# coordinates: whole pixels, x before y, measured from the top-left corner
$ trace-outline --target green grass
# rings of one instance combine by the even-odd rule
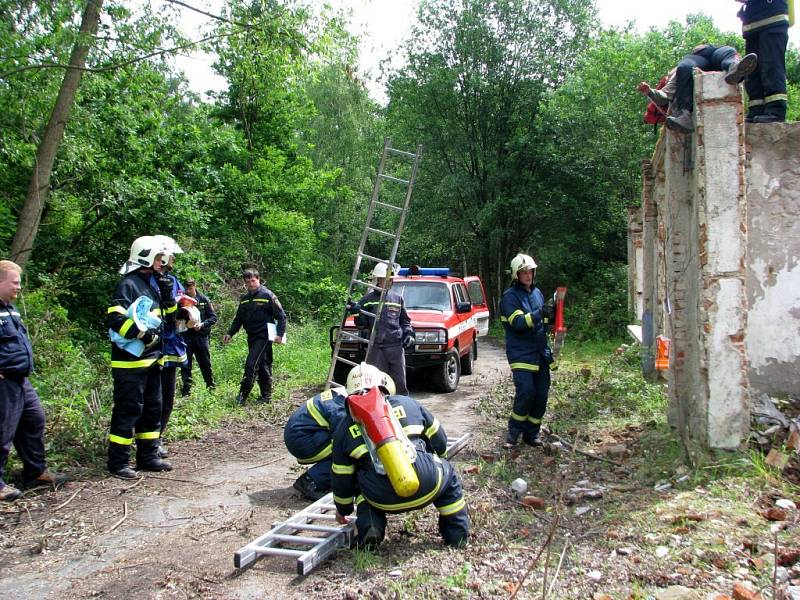
[[[245,419],[254,410],[269,423],[281,425],[296,406],[291,395],[299,390],[322,389],[330,362],[327,328],[315,323],[289,324],[287,335],[289,344],[274,347],[273,365],[275,380],[272,403],[266,406],[239,408],[234,404],[247,353],[246,335],[241,331],[227,347],[221,346],[218,334],[212,338],[212,365],[217,386],[212,390],[206,390],[196,365],[192,393],[186,399],[180,396],[180,374],[175,406],[165,437],[169,441],[199,437],[230,419]],[[106,437],[113,403],[111,377],[108,355],[96,355],[54,337],[36,345],[37,372],[31,379],[45,406],[47,422],[46,449],[49,466],[56,470],[95,472],[104,469],[107,444]],[[6,472],[13,473],[22,467],[13,451]],[[252,401],[258,394],[257,385],[250,397]],[[98,346],[107,353],[106,343]]]

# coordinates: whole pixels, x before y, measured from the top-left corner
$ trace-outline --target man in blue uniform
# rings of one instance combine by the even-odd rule
[[[366,361],[391,377],[397,387],[398,394],[408,395],[404,350],[413,346],[416,340],[410,318],[406,311],[403,298],[389,288],[386,292],[372,347]],[[348,308],[349,312],[356,315],[355,320],[356,326],[367,331],[368,337],[375,318],[361,313],[362,310],[374,314],[376,313],[380,304],[381,290],[371,290],[356,303],[349,303]],[[387,263],[383,262],[377,264],[373,270],[373,285],[383,289],[387,277],[391,277]]]
[[[506,443],[510,447],[517,443],[521,434],[524,442],[530,445],[540,445],[539,432],[547,404],[550,382],[550,364],[554,361],[547,340],[548,324],[553,315],[553,307],[545,304],[542,294],[534,283],[536,263],[529,255],[518,254],[511,260],[512,286],[503,293],[500,306],[501,320],[505,329],[506,352],[512,372],[515,389],[514,403],[508,424]]]
[[[10,502],[19,498],[22,492],[5,482],[3,478],[10,449],[14,446],[23,465],[22,476],[26,487],[30,488],[45,485],[59,487],[68,479],[63,475],[51,473],[47,468],[44,443],[45,415],[40,399],[28,380],[33,368],[33,355],[32,348],[19,312],[12,303],[17,297],[21,289],[21,268],[12,261],[0,260],[0,501]]]
[[[287,448],[300,464],[313,465],[294,482],[293,487],[307,498],[316,501],[331,491],[332,435],[346,414],[344,390],[340,387],[325,391],[309,399],[294,411],[284,429],[284,440]]]
[[[736,0],[743,4],[737,15],[742,21],[746,52],[758,54],[758,67],[745,81],[745,87],[749,100],[746,121],[757,123],[782,122],[786,120],[787,93],[785,55],[788,39],[788,28],[790,24],[789,3],[795,0]]]
[[[209,339],[211,328],[216,323],[218,319],[213,306],[208,297],[198,292],[196,286],[196,281],[188,278],[185,282],[186,288],[185,292],[189,297],[194,298],[197,302],[196,306],[200,314],[201,321],[193,328],[189,329],[181,334],[187,345],[187,364],[181,369],[182,385],[182,396],[188,395],[191,389],[192,381],[192,372],[193,362],[195,357],[204,381],[208,389],[214,388],[214,383],[210,355]]]
[[[456,472],[446,459],[447,437],[439,422],[430,412],[408,396],[390,395],[394,386],[390,378],[370,365],[362,364],[350,371],[347,389],[349,396],[366,392],[379,383],[400,425],[417,452],[412,468],[419,482],[419,489],[409,497],[402,497],[396,492],[387,475],[379,473],[369,451],[364,431],[348,413],[334,432],[332,478],[333,491],[338,523],[345,523],[356,505],[356,524],[359,546],[378,546],[384,538],[387,522],[387,513],[402,513],[420,509],[432,503],[439,513],[438,529],[446,545],[459,548],[468,542],[470,521],[460,481]]]
[[[246,330],[249,349],[239,393],[235,402],[241,406],[245,403],[257,377],[261,394],[259,403],[271,402],[273,378],[272,374],[273,354],[272,343],[281,344],[285,335],[287,319],[281,303],[272,291],[261,285],[259,272],[254,269],[244,270],[243,277],[247,291],[241,298],[233,321],[227,333],[223,338],[223,344],[229,343],[242,326]],[[274,324],[276,329],[274,341],[268,338],[268,324]]]
[[[170,278],[156,274],[156,262],[161,267],[169,250],[153,236],[143,236],[133,241],[129,258],[119,271],[123,276],[116,288],[111,305],[108,309],[108,324],[112,340],[111,359],[113,386],[113,406],[110,426],[107,469],[113,477],[132,480],[139,475],[129,465],[131,445],[136,441],[136,464],[138,469],[149,471],[169,471],[173,466],[158,455],[161,426],[162,387],[159,361],[163,354],[160,336],[163,320],[174,320],[176,311],[173,282]],[[150,308],[148,317],[160,323],[155,327],[149,327],[147,322],[130,314],[130,309],[137,301]],[[155,273],[157,291],[150,283]]]

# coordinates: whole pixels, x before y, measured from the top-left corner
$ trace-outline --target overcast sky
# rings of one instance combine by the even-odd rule
[[[361,73],[373,79],[377,77],[379,61],[386,57],[387,53],[398,46],[407,34],[418,4],[418,0],[326,0],[335,8],[350,8],[353,12],[351,31],[361,36]],[[643,31],[651,27],[661,27],[671,20],[684,22],[687,14],[702,12],[711,17],[720,30],[738,32],[741,24],[736,15],[739,3],[734,0],[670,0],[666,2],[634,0],[596,0],[601,22],[606,26],[624,26],[629,22],[634,22],[638,30]],[[211,66],[213,56],[190,56],[177,59],[178,66],[186,72],[193,90],[202,93],[209,89],[223,90],[226,82],[212,73]],[[199,37],[200,29],[210,20],[184,8],[184,30],[193,39]],[[187,4],[216,13],[223,0],[187,0]],[[790,44],[800,45],[800,25],[790,28]],[[374,83],[369,86],[371,94],[379,100],[383,100],[380,85]]]

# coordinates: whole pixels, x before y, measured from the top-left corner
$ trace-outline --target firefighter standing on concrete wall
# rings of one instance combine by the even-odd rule
[[[745,87],[749,100],[746,121],[756,123],[785,122],[788,96],[787,95],[785,55],[788,41],[788,29],[793,20],[793,10],[790,12],[790,2],[793,8],[794,0],[736,0],[743,5],[737,14],[742,21],[746,52],[758,54],[758,67],[745,81]]]
[[[406,375],[404,349],[412,347],[416,341],[410,318],[406,311],[403,297],[387,288],[373,343],[367,362],[389,375],[395,383],[398,394],[407,394]],[[356,315],[355,320],[356,326],[370,331],[373,325],[374,318],[360,313],[362,310],[373,314],[379,309],[381,290],[371,290],[356,303],[348,303],[349,312]],[[391,278],[387,263],[381,262],[374,267],[372,274],[374,285],[383,289],[387,277]]]
[[[550,382],[550,364],[554,361],[547,340],[548,324],[553,316],[553,307],[545,304],[542,294],[534,283],[536,264],[532,257],[520,253],[511,260],[512,286],[503,293],[500,306],[501,318],[505,331],[506,353],[512,371],[515,388],[515,398],[508,424],[507,446],[516,445],[521,434],[524,442],[530,445],[540,445],[539,432],[547,404]]]

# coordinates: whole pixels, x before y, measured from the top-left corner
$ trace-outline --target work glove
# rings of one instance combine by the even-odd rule
[[[361,310],[361,306],[358,302],[354,302],[348,299],[347,306],[347,313],[354,315],[359,314]]]
[[[146,330],[139,333],[137,337],[145,344],[145,348],[149,348],[156,344],[159,340],[158,329],[151,328]]]
[[[542,314],[543,318],[546,322],[551,322],[554,317],[554,305],[548,303],[543,306],[542,310]]]
[[[413,347],[414,346],[416,341],[414,335],[410,335],[405,337],[402,341],[402,345],[404,349],[409,349]]]
[[[163,302],[171,305],[175,303],[174,290],[172,279],[167,275],[162,273],[156,276],[156,281],[159,289],[160,297]]]

